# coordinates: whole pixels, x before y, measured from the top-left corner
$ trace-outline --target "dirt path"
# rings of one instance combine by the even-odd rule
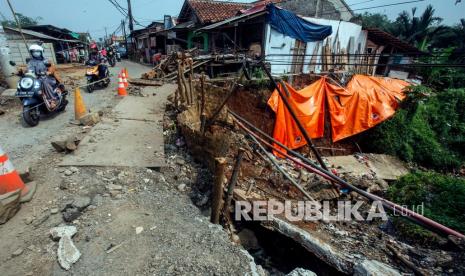
[[[257,268],[248,254],[240,247],[232,243],[221,227],[210,224],[208,218],[190,201],[191,193],[195,185],[211,185],[201,167],[193,162],[183,150],[173,145],[165,145],[167,166],[158,171],[142,168],[86,167],[58,167],[64,156],[52,150],[49,141],[51,137],[65,136],[82,132],[82,128],[68,123],[74,116],[71,108],[66,112],[52,119],[43,121],[35,128],[22,127],[15,112],[10,112],[0,118],[0,143],[17,167],[32,167],[38,186],[37,192],[32,202],[24,204],[15,217],[0,227],[0,275],[220,275],[256,275]],[[57,262],[57,243],[50,238],[49,232],[52,227],[66,224],[76,226],[78,231],[73,240],[82,255],[68,272],[62,269]],[[114,96],[114,86],[104,91],[97,91],[92,94],[83,93],[87,107],[96,110],[113,108],[118,101]],[[67,224],[64,220],[64,210],[78,201],[84,202],[82,210],[73,213],[75,217]],[[130,73],[137,75],[147,68],[133,63],[125,63]],[[170,126],[173,122],[167,119],[163,125]]]

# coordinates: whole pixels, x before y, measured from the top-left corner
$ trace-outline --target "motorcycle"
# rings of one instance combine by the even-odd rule
[[[97,88],[107,88],[110,83],[109,72],[108,67],[102,64],[98,64],[94,61],[88,61],[87,64],[86,79],[87,77],[87,90],[90,94],[91,93]],[[99,69],[100,65],[104,67],[104,73],[102,77],[100,74]]]
[[[111,67],[115,67],[117,59],[115,54],[115,50],[112,48],[110,48],[107,52],[107,54],[108,62]]]
[[[56,113],[64,111],[68,103],[66,98],[68,94],[63,85],[59,85],[53,77],[54,83],[52,83],[53,93],[53,99],[47,99],[43,86],[48,77],[45,73],[37,75],[32,72],[28,72],[24,74],[21,71],[20,75],[20,79],[17,85],[17,91],[15,95],[21,100],[23,107],[22,117],[25,123],[33,127],[39,125],[40,115],[44,114]]]

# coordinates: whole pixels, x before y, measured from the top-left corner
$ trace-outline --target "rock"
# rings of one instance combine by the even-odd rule
[[[64,172],[65,176],[70,176],[74,173],[70,170],[65,170]]]
[[[34,219],[33,217],[26,217],[24,220],[25,224],[28,225],[32,223]]]
[[[248,229],[243,229],[242,231],[238,233],[241,243],[246,250],[253,249],[259,249],[260,247],[258,243],[258,241],[253,231],[252,231]]]
[[[186,184],[181,184],[177,186],[177,189],[182,192],[186,191]]]
[[[401,275],[399,271],[386,264],[380,262],[375,260],[369,260],[365,259],[364,261],[355,265],[354,270],[354,276],[375,276],[379,275],[390,276],[399,276]]]
[[[72,241],[71,237],[69,236],[64,236],[60,239],[59,243],[58,252],[57,250],[58,261],[60,265],[63,269],[68,270],[70,269],[72,264],[76,263],[79,259],[81,255],[81,254]]]
[[[96,194],[92,200],[92,204],[96,206],[98,206],[102,205],[103,201],[103,197],[99,194]]]
[[[78,168],[73,166],[73,167],[68,168],[74,173],[80,172],[79,171],[79,169]]]
[[[176,162],[176,164],[180,165],[184,165],[185,164],[185,160],[180,158],[177,158],[175,162]]]
[[[0,110],[0,115],[4,115],[5,113],[5,111],[1,109]]]
[[[234,234],[231,236],[231,238],[232,242],[238,244],[240,243],[240,239],[238,235]]]
[[[137,226],[135,230],[137,235],[143,232],[144,228],[140,226],[138,228]]]
[[[107,187],[107,188],[109,191],[113,190],[120,191],[122,190],[122,186],[120,185],[113,184],[109,184]]]
[[[121,191],[117,190],[110,190],[110,195],[112,198],[116,198],[120,196],[121,196]]]
[[[100,122],[100,117],[98,113],[91,113],[89,114],[88,114],[79,119],[81,125],[88,126],[92,126]]]
[[[51,144],[56,151],[59,152],[65,152],[66,150],[66,141],[52,141]]]
[[[80,210],[78,208],[74,207],[67,207],[63,212],[63,218],[65,222],[71,222],[78,218],[81,214]]]
[[[59,209],[57,208],[51,208],[50,210],[51,214],[57,214],[59,211]]]
[[[72,237],[73,236],[77,233],[77,229],[76,226],[58,226],[60,227],[55,227],[50,230],[50,234],[53,240],[58,240],[63,237],[66,236]]]
[[[68,140],[65,145],[67,150],[73,152],[71,151],[75,151],[77,148],[77,146],[75,142],[73,141]]]
[[[77,208],[81,211],[91,204],[91,198],[86,196],[78,196],[74,198],[72,205]]]
[[[317,274],[312,271],[301,268],[297,268],[293,270],[293,271],[286,275],[287,276],[316,276]]]
[[[21,248],[19,248],[12,253],[12,257],[16,257],[22,254],[24,250]]]

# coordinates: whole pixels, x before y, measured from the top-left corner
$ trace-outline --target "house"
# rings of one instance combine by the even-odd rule
[[[362,27],[354,23],[338,20],[319,18],[300,17],[294,13],[277,7],[267,1],[260,1],[250,8],[240,11],[238,15],[227,19],[198,29],[196,33],[210,34],[211,40],[210,47],[212,52],[217,52],[221,50],[225,50],[230,53],[243,53],[251,57],[262,59],[269,63],[273,74],[296,74],[313,72],[318,73],[335,69],[330,65],[337,62],[342,63],[350,63],[342,60],[350,54],[361,53],[366,46],[366,34],[362,32]],[[317,36],[306,39],[298,36],[301,29],[308,29],[306,35],[313,34]],[[340,56],[328,58],[337,51]],[[316,35],[323,30],[327,33],[322,36]],[[278,30],[279,25],[286,25],[283,30]],[[280,13],[276,16],[270,16],[271,13]],[[343,68],[338,69],[350,70],[350,68]]]
[[[351,22],[324,18],[306,17],[299,16],[294,13],[277,7],[269,1],[260,1],[248,9],[239,11],[238,15],[198,29],[194,32],[209,37],[209,48],[211,52],[244,53],[251,57],[263,59],[270,64],[271,72],[276,75],[310,73],[347,72],[374,75],[388,75],[395,66],[387,66],[382,64],[407,64],[413,62],[412,54],[421,54],[419,50],[389,34],[375,29],[364,30],[361,25]],[[332,30],[326,36],[305,41],[296,35],[303,26],[309,24],[314,28],[328,27]],[[275,27],[270,19],[271,12],[276,13],[282,13]],[[279,25],[284,25],[288,30],[279,30]],[[407,78],[396,73],[398,78]],[[284,24],[288,20],[291,24]],[[278,0],[272,2],[281,3]],[[379,63],[383,66],[375,66]],[[283,16],[288,17],[283,20]]]
[[[374,74],[381,75],[402,79],[409,79],[412,69],[405,65],[411,64],[415,62],[416,58],[427,55],[415,47],[399,39],[391,34],[376,28],[367,28],[363,30],[367,33],[367,40],[366,53],[372,55],[374,60],[373,63],[377,66],[370,67],[371,71],[365,73],[376,75]]]
[[[131,36],[135,44],[135,58],[141,62],[147,63],[151,63],[151,56],[155,53],[163,51],[165,46],[165,41],[163,37],[157,34],[161,31],[165,29],[165,23],[162,21],[154,21],[145,28],[133,31],[131,34]]]
[[[180,45],[187,49],[196,47],[204,52],[210,52],[214,47],[216,40],[232,40],[232,37],[228,34],[214,34],[210,37],[208,34],[195,32],[196,29],[219,22],[234,17],[241,11],[253,7],[253,5],[246,3],[227,2],[219,1],[195,0],[186,0],[183,5],[180,13],[178,17],[178,25],[176,31],[177,38],[186,43]],[[180,28],[179,25],[184,25],[184,28]]]

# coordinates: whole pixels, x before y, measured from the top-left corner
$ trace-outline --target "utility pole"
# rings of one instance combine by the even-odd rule
[[[125,22],[123,19],[121,22],[122,26],[122,30],[125,41],[126,52],[127,50],[128,52],[128,42],[126,32],[125,26]]]
[[[104,27],[105,31],[105,35],[104,44],[106,44],[108,37],[107,31],[107,27]]]
[[[132,33],[134,29],[133,28],[133,18],[132,14],[131,1],[129,0],[127,0],[128,5],[128,9],[129,25],[129,29],[131,33]]]

